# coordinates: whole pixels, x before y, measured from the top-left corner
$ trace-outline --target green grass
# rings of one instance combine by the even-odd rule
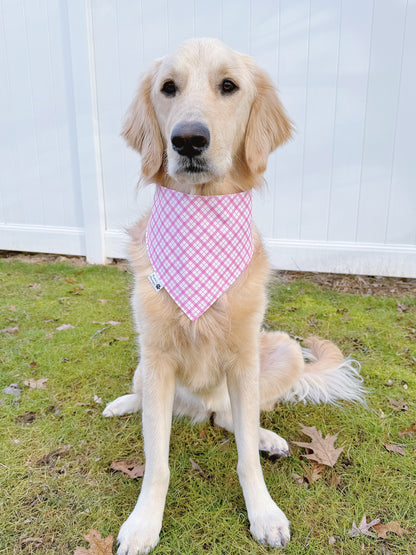
[[[116,533],[136,502],[141,482],[110,471],[111,462],[117,460],[144,462],[140,414],[111,420],[100,417],[103,406],[93,401],[96,394],[105,403],[128,391],[136,364],[136,346],[129,305],[130,277],[118,267],[74,266],[65,263],[31,264],[6,259],[0,260],[0,329],[19,326],[18,334],[0,332],[0,553],[72,554],[77,546],[87,546],[82,536],[95,527],[104,536]],[[416,535],[415,496],[416,492],[415,437],[400,437],[398,432],[416,422],[416,298],[380,297],[342,294],[305,280],[271,284],[271,303],[265,323],[267,328],[284,330],[295,336],[319,335],[335,341],[347,353],[360,360],[368,393],[368,408],[344,404],[339,407],[301,405],[283,406],[262,416],[262,424],[292,441],[308,440],[299,432],[299,423],[339,435],[336,445],[345,447],[334,469],[325,469],[322,478],[305,488],[295,482],[292,473],[303,474],[303,465],[308,466],[303,449],[292,444],[292,457],[281,461],[262,457],[263,472],[271,494],[291,521],[293,538],[284,553],[289,554],[415,553]],[[234,438],[207,423],[195,426],[184,420],[173,422],[170,459],[171,479],[160,542],[154,554],[266,554],[274,551],[256,543],[250,536],[246,511],[236,472],[237,459]],[[347,534],[354,521],[358,524],[364,514],[370,519],[399,520],[408,533],[400,537],[389,533],[387,539],[353,538]],[[42,456],[68,443],[71,447],[69,455],[58,459],[55,466],[35,466]],[[408,411],[394,412],[387,398],[402,399],[408,404]],[[24,385],[24,380],[48,378],[44,389],[31,389]],[[382,443],[399,444],[405,449],[405,456],[387,452]],[[22,389],[19,399],[1,392],[13,382]],[[35,421],[27,425],[15,419],[29,410],[36,414]],[[191,468],[190,457],[204,469],[204,477]],[[42,544],[20,542],[29,537],[42,538]],[[61,324],[72,324],[72,330],[56,331]],[[334,546],[327,544],[330,536],[337,538]],[[407,307],[404,312],[398,309],[398,301]],[[332,484],[335,475],[340,484]]]

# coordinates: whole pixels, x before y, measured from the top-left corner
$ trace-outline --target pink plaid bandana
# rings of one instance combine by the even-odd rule
[[[200,317],[230,286],[242,273],[250,261],[253,253],[252,216],[252,192],[215,196],[188,195],[157,185],[151,214],[146,233],[147,250],[156,276],[156,290],[164,286],[171,297],[192,321]]]

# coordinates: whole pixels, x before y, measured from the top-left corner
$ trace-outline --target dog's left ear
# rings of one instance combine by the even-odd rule
[[[267,73],[259,68],[255,68],[255,82],[257,89],[257,94],[251,109],[245,139],[245,155],[248,166],[252,173],[257,174],[261,174],[266,170],[268,157],[270,153],[291,137],[293,126],[282,104],[279,99],[274,85]]]
[[[135,97],[130,106],[126,116],[122,131],[122,135],[130,146],[139,152],[141,155],[142,175],[149,180],[158,173],[163,161],[163,141],[152,102],[151,97],[152,80],[155,73],[160,62],[156,62],[151,69],[142,79]]]

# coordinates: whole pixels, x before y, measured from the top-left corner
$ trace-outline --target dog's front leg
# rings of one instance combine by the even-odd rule
[[[231,403],[238,454],[238,465],[237,469],[245,500],[250,524],[250,531],[261,543],[276,547],[284,547],[290,538],[289,521],[272,499],[265,484],[261,467],[258,448],[259,444],[259,387],[258,383],[259,369],[258,357],[252,356],[250,362],[244,361],[236,364],[227,374],[227,382]]]
[[[118,555],[129,555],[146,554],[158,544],[170,474],[168,463],[169,445],[175,384],[175,378],[173,366],[161,357],[156,357],[154,361],[144,360],[143,371],[143,398],[142,419],[146,464],[140,496],[133,511],[121,527],[118,538],[119,547],[117,551]]]

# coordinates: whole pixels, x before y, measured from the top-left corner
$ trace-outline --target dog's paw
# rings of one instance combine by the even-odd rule
[[[109,403],[101,414],[105,417],[120,416],[127,414],[131,414],[137,412],[141,407],[141,398],[136,394],[129,394],[120,397]]]
[[[289,522],[284,513],[274,504],[274,505],[262,514],[256,516],[251,524],[250,530],[252,534],[260,543],[268,545],[272,547],[285,547],[290,539],[290,533]]]
[[[139,515],[135,515],[134,511],[123,524],[121,528],[117,539],[118,545],[117,555],[141,555],[149,553],[157,544],[159,540],[160,527],[151,522],[151,515],[145,520],[141,519]]]
[[[259,450],[267,452],[271,456],[286,457],[290,455],[288,442],[281,437],[272,431],[260,428],[259,433]]]

